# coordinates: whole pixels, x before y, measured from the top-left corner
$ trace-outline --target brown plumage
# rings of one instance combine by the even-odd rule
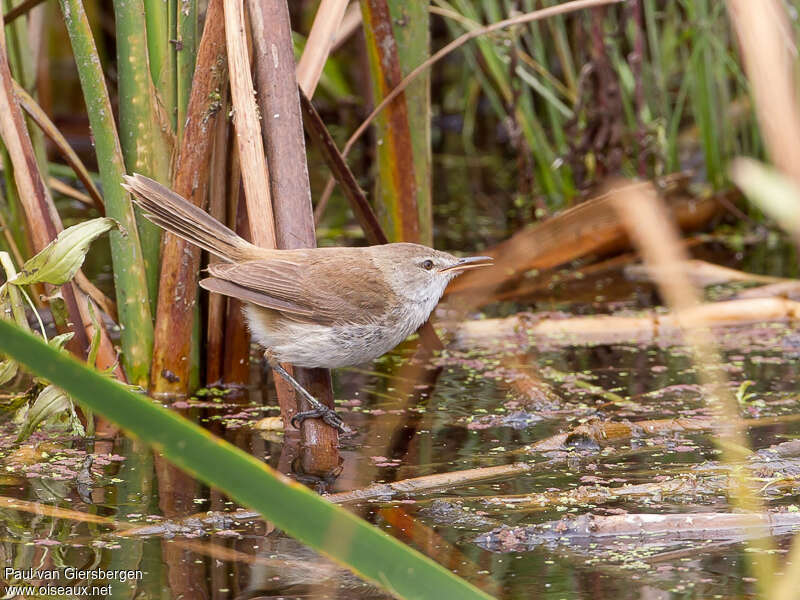
[[[238,298],[265,308],[275,310],[294,320],[330,325],[337,323],[361,323],[369,321],[369,315],[382,311],[393,294],[380,279],[380,269],[364,270],[356,267],[358,272],[348,273],[348,265],[364,256],[365,248],[325,248],[286,250],[264,249],[251,244],[202,210],[160,184],[139,174],[125,177],[124,187],[133,194],[149,220],[226,261],[209,265],[208,272],[212,277],[201,280],[200,285],[209,291]]]
[[[267,350],[272,365],[316,407],[315,416],[321,416],[331,423],[339,417],[332,416],[278,365],[277,361],[308,367],[334,368],[367,362],[389,351],[419,327],[435,308],[449,281],[463,270],[488,264],[491,259],[487,257],[460,258],[417,244],[399,243],[359,248],[325,248],[282,250],[260,248],[248,242],[200,209],[151,179],[137,174],[125,177],[124,187],[131,192],[149,220],[224,260],[208,266],[209,277],[199,282],[207,290],[245,301],[245,312],[254,339]]]

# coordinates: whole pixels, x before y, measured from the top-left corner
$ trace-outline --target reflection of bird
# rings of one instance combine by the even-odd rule
[[[265,348],[270,365],[279,373],[312,405],[313,409],[294,416],[293,423],[309,417],[320,417],[329,424],[343,430],[342,421],[334,411],[316,400],[279,365],[284,362],[303,367],[335,368],[367,362],[388,352],[426,321],[441,297],[449,281],[464,270],[490,264],[491,257],[460,258],[417,244],[399,243],[359,248],[326,248],[282,250],[260,248],[249,243],[200,209],[157,182],[137,174],[125,177],[125,185],[150,221],[227,261],[208,265],[209,276],[199,284],[209,291],[237,298],[245,303],[245,313],[254,339]]]

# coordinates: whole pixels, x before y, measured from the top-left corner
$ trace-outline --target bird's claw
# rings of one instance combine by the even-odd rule
[[[306,411],[296,413],[291,419],[291,425],[299,429],[301,422],[309,418],[321,418],[324,422],[337,430],[341,434],[349,433],[351,431],[344,423],[340,417],[333,408],[323,407],[325,408],[316,408]]]

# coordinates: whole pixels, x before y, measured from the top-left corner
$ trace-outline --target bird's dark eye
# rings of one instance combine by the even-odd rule
[[[422,262],[422,266],[424,269],[429,271],[433,269],[434,265],[433,261],[431,260],[424,260],[426,261]]]

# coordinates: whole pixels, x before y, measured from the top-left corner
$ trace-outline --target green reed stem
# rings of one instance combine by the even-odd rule
[[[177,127],[177,139],[181,140],[187,116],[187,111],[194,72],[198,41],[198,21],[197,0],[180,0],[177,12],[177,42],[175,46],[176,62]]]
[[[143,0],[114,0],[114,5],[117,39],[117,57],[119,88],[119,112],[121,144],[127,172],[139,172],[163,183],[169,183],[170,150],[162,128],[165,117],[160,118],[155,89],[148,66],[149,62],[144,5]],[[135,211],[146,272],[151,313],[155,311],[155,302],[157,297],[161,235],[160,229],[142,216],[137,207]]]
[[[145,17],[150,73],[162,103],[166,110],[175,105],[175,82],[174,71],[170,65],[170,57],[174,52],[168,40],[172,39],[169,21],[169,3],[165,0],[143,0]]]
[[[59,0],[74,54],[92,131],[106,206],[106,215],[119,221],[124,232],[114,231],[110,233],[111,248],[116,296],[121,329],[122,363],[131,382],[140,385],[147,385],[153,340],[153,328],[145,266],[133,207],[129,196],[121,186],[122,179],[125,169],[119,140],[104,75],[87,17],[81,0]]]
[[[432,183],[430,74],[429,70],[416,79],[404,92],[408,109],[408,117],[413,153],[414,172],[416,179],[417,205],[419,220],[419,239],[422,244],[433,245]],[[420,0],[388,0],[389,10],[393,18],[394,35],[398,45],[398,58],[404,76],[430,56],[430,43],[428,2]]]

